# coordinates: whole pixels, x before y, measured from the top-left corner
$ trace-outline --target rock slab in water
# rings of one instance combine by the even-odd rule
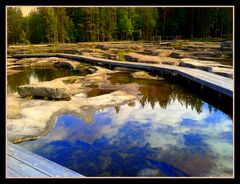
[[[150,79],[159,80],[163,80],[163,78],[157,77],[152,76],[147,73],[149,72],[141,71],[137,71],[139,72],[135,72],[130,75],[134,78],[143,79]]]
[[[70,100],[71,98],[71,92],[62,81],[58,80],[54,80],[54,81],[41,82],[41,83],[34,84],[30,84],[19,86],[17,90],[18,90],[18,94],[22,97],[31,96],[29,95],[36,97],[45,97],[55,99],[61,99]]]

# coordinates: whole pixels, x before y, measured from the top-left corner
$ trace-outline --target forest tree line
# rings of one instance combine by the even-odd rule
[[[94,42],[107,41],[132,40],[140,40],[147,41],[151,40],[153,36],[159,35],[164,36],[180,36],[184,39],[199,38],[214,38],[218,37],[232,39],[232,8],[196,8],[190,7],[186,8],[142,7],[74,7],[70,8],[58,7],[40,7],[30,12],[29,16],[23,17],[20,7],[7,7],[7,38],[8,44],[21,44],[56,43]]]

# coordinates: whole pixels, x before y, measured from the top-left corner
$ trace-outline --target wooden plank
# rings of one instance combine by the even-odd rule
[[[8,167],[7,168],[7,176],[10,177],[22,177],[24,176],[14,170]]]
[[[16,173],[21,173],[22,176],[27,177],[48,177],[50,176],[46,174],[35,169],[29,165],[26,164],[17,159],[14,158],[8,155],[7,158],[8,167],[12,169]]]
[[[139,69],[145,69],[154,70],[172,73],[173,72],[178,74],[188,79],[198,83],[204,86],[212,89],[220,93],[224,94],[228,96],[233,97],[233,79],[232,79],[225,77],[212,73],[197,69],[175,66],[159,64],[138,63],[122,61],[117,61],[108,59],[85,56],[69,54],[52,54],[48,56],[51,57],[59,57],[71,59],[88,62],[92,64],[96,64],[103,65],[105,64],[113,66],[126,67],[134,68]],[[29,55],[13,55],[13,58],[17,56],[18,57],[39,57],[45,55],[43,54],[33,54]]]
[[[16,145],[9,143],[7,145],[7,155],[16,159],[22,163],[23,164],[28,165],[43,173],[48,176],[53,177],[84,177],[84,176],[67,168],[60,165],[47,159],[40,156],[36,154],[26,150],[17,145]],[[10,162],[8,166],[8,167],[12,168],[11,165],[12,163]]]

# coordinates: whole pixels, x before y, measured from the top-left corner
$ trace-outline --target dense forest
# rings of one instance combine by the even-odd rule
[[[93,42],[106,41],[131,40],[151,40],[153,36],[157,35],[168,36],[180,36],[187,39],[196,38],[214,38],[218,37],[232,39],[232,15],[232,8],[196,8],[190,7],[186,8],[142,7],[84,7],[78,8],[74,7],[70,8],[56,7],[40,7],[33,11],[26,17],[23,16],[20,8],[16,7],[8,7],[7,12],[7,36],[8,44],[26,44],[30,43],[34,44],[41,43],[69,43],[95,41]]]

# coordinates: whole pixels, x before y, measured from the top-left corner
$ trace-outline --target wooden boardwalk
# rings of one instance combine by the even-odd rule
[[[35,177],[39,178],[60,177],[77,177],[79,178],[86,177],[69,169],[49,160],[29,151],[28,151],[17,145],[11,143],[7,143],[7,160],[6,177],[8,178],[12,178]]]
[[[227,96],[232,97],[233,97],[233,79],[232,79],[225,77],[212,73],[197,69],[169,65],[157,64],[153,64],[134,62],[118,61],[107,59],[91,57],[87,56],[67,54],[28,54],[24,55],[23,54],[19,55],[13,55],[13,58],[39,57],[60,57],[65,58],[72,59],[98,65],[104,65],[116,67],[125,67],[138,69],[147,70],[157,71],[175,74],[179,74],[181,76],[191,81],[198,83],[203,86],[209,88]]]

